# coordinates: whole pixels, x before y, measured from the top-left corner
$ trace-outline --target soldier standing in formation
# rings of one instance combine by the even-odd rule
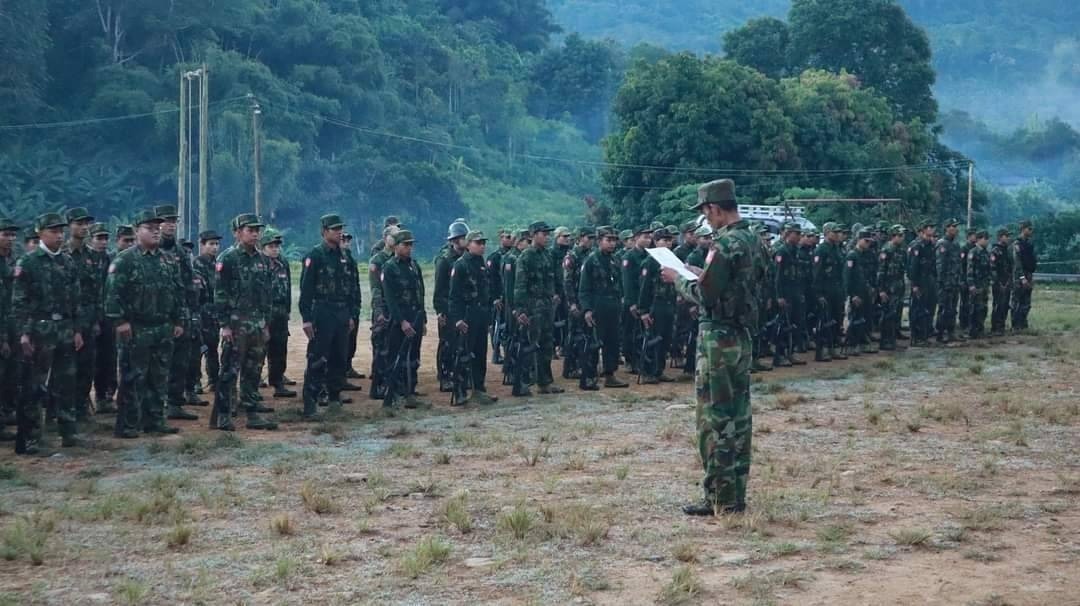
[[[793,344],[800,339],[801,327],[800,323],[803,316],[803,291],[797,245],[802,239],[801,227],[794,223],[784,224],[783,239],[773,256],[775,265],[774,274],[774,285],[777,307],[776,311],[778,328],[774,332],[773,346],[774,350],[773,367],[804,365],[805,362],[795,357]]]
[[[198,277],[201,287],[197,309],[199,330],[198,341],[198,352],[196,356],[195,373],[197,381],[201,374],[202,361],[204,357],[208,391],[212,391],[218,380],[219,374],[219,328],[214,303],[214,297],[216,285],[216,261],[220,251],[221,236],[215,230],[206,230],[199,234],[199,254],[193,261],[193,275]],[[195,393],[203,393],[201,386],[196,386]]]
[[[843,275],[844,262],[841,247],[843,232],[843,226],[830,222],[823,226],[825,240],[818,245],[814,257],[813,283],[816,291],[818,326],[817,330],[815,360],[821,362],[847,358],[838,349],[843,326],[844,308]]]
[[[987,249],[989,241],[989,233],[984,230],[979,230],[976,234],[976,245],[971,249],[967,264],[965,280],[972,305],[969,320],[969,335],[972,339],[981,338],[984,334],[992,272],[990,254]]]
[[[598,390],[596,371],[599,355],[602,350],[604,386],[610,388],[624,388],[630,385],[616,378],[615,373],[619,365],[620,335],[620,319],[622,290],[620,264],[615,258],[615,249],[619,240],[613,228],[606,226],[597,229],[597,247],[584,260],[581,267],[577,298],[585,325],[585,331],[594,333],[600,345],[599,351],[594,347],[581,358],[582,368],[578,386],[584,390]]]
[[[91,253],[96,257],[100,273],[101,301],[98,326],[94,332],[97,336],[94,344],[95,352],[95,365],[93,373],[93,384],[95,395],[95,412],[102,414],[115,412],[114,398],[117,373],[115,335],[111,321],[104,317],[104,290],[107,278],[107,270],[112,260],[112,255],[108,252],[109,234],[107,226],[103,223],[95,223],[89,228]]]
[[[551,255],[554,263],[555,277],[555,287],[556,293],[559,297],[559,303],[555,306],[553,338],[555,345],[554,360],[565,354],[564,349],[567,343],[568,327],[568,306],[564,290],[563,262],[567,254],[569,254],[573,245],[571,239],[572,232],[568,227],[560,226],[554,232],[554,244],[551,248]]]
[[[1025,220],[1019,223],[1019,235],[1013,244],[1012,253],[1013,266],[1011,304],[1011,327],[1015,331],[1028,329],[1028,315],[1030,311],[1035,272],[1037,267],[1037,260],[1031,239],[1034,229],[1031,221]]]
[[[95,371],[95,349],[101,317],[104,292],[104,271],[107,266],[102,267],[100,255],[93,252],[88,243],[89,231],[94,219],[85,208],[72,208],[67,213],[69,239],[62,250],[73,260],[80,296],[77,303],[80,307],[79,320],[76,330],[84,336],[84,345],[76,354],[75,401],[77,420],[87,420],[90,412],[89,397]]]
[[[639,226],[633,233],[632,246],[623,253],[621,260],[621,277],[623,304],[622,352],[631,373],[640,374],[640,337],[641,333],[640,314],[638,307],[638,300],[640,292],[640,277],[641,267],[648,255],[645,250],[651,244],[652,230],[649,226]]]
[[[12,309],[12,296],[15,266],[17,261],[14,249],[19,229],[15,222],[5,217],[0,217],[0,380],[5,387],[0,390],[0,441],[10,441],[15,439],[15,434],[6,430],[7,426],[16,424],[16,408],[17,390],[12,388],[18,385],[18,344],[15,337],[15,325]]]
[[[570,336],[569,343],[564,352],[562,377],[565,379],[580,378],[582,370],[581,365],[584,361],[581,358],[582,346],[586,340],[583,313],[579,299],[579,289],[582,265],[592,250],[595,233],[592,228],[584,227],[577,230],[577,242],[573,249],[567,252],[561,261],[563,285],[562,289],[564,302],[567,307],[567,331]]]
[[[502,343],[496,340],[495,328],[497,323],[496,319],[500,317],[499,324],[506,326],[502,320],[503,308],[502,257],[514,248],[514,235],[511,229],[500,229],[498,233],[500,245],[498,249],[491,253],[486,260],[490,282],[489,286],[493,297],[493,313],[490,325],[492,332],[492,362],[496,364],[503,364]],[[503,337],[498,334],[499,340]]]
[[[388,400],[392,406],[399,399],[403,399],[405,408],[416,408],[427,404],[417,398],[416,389],[422,339],[426,332],[425,293],[423,276],[419,266],[412,256],[414,241],[411,231],[401,230],[394,234],[393,246],[395,255],[386,261],[382,270],[383,299],[389,323],[388,344],[391,362],[387,372]]]
[[[369,262],[369,289],[371,298],[372,368],[371,366],[372,382],[369,393],[370,399],[383,399],[386,394],[386,373],[389,369],[389,352],[387,339],[389,328],[389,317],[385,306],[381,279],[383,266],[393,255],[393,243],[395,234],[401,229],[398,225],[387,225],[382,232],[383,247],[372,255]]]
[[[937,282],[934,239],[935,222],[927,220],[919,224],[918,237],[908,247],[908,276],[911,283],[911,301],[910,318],[912,347],[928,346],[936,306]]]
[[[341,238],[341,246],[348,259],[346,266],[350,273],[350,281],[354,284],[353,288],[356,299],[352,306],[353,314],[352,318],[353,324],[348,336],[346,356],[346,367],[343,384],[342,391],[361,391],[360,386],[350,383],[347,379],[364,379],[365,375],[356,370],[353,362],[357,348],[360,317],[362,306],[362,298],[360,284],[360,271],[352,250],[353,235],[343,230]],[[343,398],[342,403],[346,402],[350,398]]]
[[[959,332],[962,334],[970,332],[970,323],[972,303],[970,296],[970,290],[966,286],[961,288],[959,315]],[[961,246],[961,276],[964,280],[966,285],[967,268],[973,248],[976,246],[977,236],[977,230],[973,229],[968,229],[966,233],[966,240]]]
[[[998,238],[990,253],[992,274],[993,306],[991,318],[991,336],[1004,336],[1006,322],[1010,308],[1010,300],[1012,287],[1013,261],[1011,254],[1009,239],[1011,235],[1008,229],[999,229],[997,234]]]
[[[847,255],[844,268],[843,279],[849,307],[849,320],[846,337],[847,355],[856,357],[862,353],[870,353],[869,344],[870,323],[869,316],[873,303],[875,291],[867,273],[868,266],[864,257],[874,254],[870,249],[870,242],[873,236],[870,230],[864,229],[856,234],[855,246]]]
[[[516,262],[513,301],[514,309],[513,316],[518,324],[518,329],[526,331],[530,342],[539,348],[534,356],[536,373],[534,378],[540,394],[552,394],[563,393],[563,389],[554,384],[551,368],[551,363],[554,353],[553,325],[554,319],[554,309],[559,303],[555,282],[555,261],[547,247],[549,235],[554,229],[542,221],[530,225],[532,244],[522,252]],[[522,395],[531,395],[526,387]]]
[[[268,383],[273,389],[273,397],[278,398],[292,398],[296,396],[296,392],[287,388],[285,381],[285,371],[287,363],[290,310],[292,303],[292,283],[290,265],[282,257],[283,235],[274,229],[266,229],[260,239],[263,254],[267,257],[269,270],[271,275],[271,308],[268,325],[269,336],[266,347],[266,359]]]
[[[946,221],[944,237],[938,241],[936,251],[936,274],[938,286],[938,312],[936,326],[938,342],[946,343],[957,339],[964,340],[964,337],[956,333],[957,309],[964,278],[962,271],[962,248],[956,240],[959,231],[957,219]]]
[[[469,356],[468,368],[454,371],[467,373],[468,388],[472,390],[464,400],[455,400],[455,405],[464,405],[468,403],[489,404],[497,402],[497,398],[488,395],[486,387],[487,355],[487,326],[491,317],[493,298],[490,288],[490,271],[485,261],[486,238],[482,232],[472,231],[465,236],[466,252],[455,261],[452,269],[449,293],[448,322],[458,334]],[[458,349],[455,345],[453,364],[457,364]]]
[[[673,338],[676,313],[676,293],[673,284],[663,282],[660,278],[660,263],[648,255],[642,263],[640,273],[640,287],[637,308],[640,314],[646,340],[644,350],[648,351],[648,360],[643,358],[640,377],[643,384],[669,383],[675,380],[664,374]],[[674,235],[664,228],[653,231],[654,246],[670,248],[672,244]]]
[[[902,315],[905,286],[905,273],[904,230],[903,226],[895,225],[889,231],[890,239],[881,249],[879,256],[877,281],[878,295],[883,307],[881,323],[880,349],[888,351],[896,349]]]
[[[153,209],[163,221],[160,226],[160,250],[169,269],[173,274],[174,292],[180,303],[183,333],[175,338],[169,362],[167,396],[167,418],[173,420],[197,420],[198,416],[183,409],[187,401],[186,392],[189,387],[188,383],[193,329],[192,314],[197,305],[197,292],[194,282],[191,260],[188,251],[177,242],[176,235],[179,216],[174,205],[159,205]]]
[[[435,310],[438,328],[437,369],[440,391],[449,392],[452,388],[451,378],[454,335],[457,331],[448,323],[450,276],[454,264],[465,252],[465,238],[470,230],[464,222],[454,222],[449,227],[445,248],[436,260],[434,272],[433,306]]]

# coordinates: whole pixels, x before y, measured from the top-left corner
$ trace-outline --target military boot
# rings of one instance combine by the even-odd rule
[[[486,391],[475,390],[472,395],[472,400],[481,405],[491,405],[498,402],[498,397],[489,395]]]
[[[76,434],[68,434],[61,437],[61,445],[66,448],[77,447],[85,447],[89,445],[86,439],[80,435]]]
[[[343,391],[347,391],[351,392],[356,391],[363,391],[361,386],[345,382],[340,389]]]
[[[209,406],[209,401],[208,401],[197,396],[197,394],[193,391],[186,393],[185,396],[185,405],[203,407]]]
[[[807,364],[807,362],[797,357],[790,353],[786,358],[789,366],[802,366]]]
[[[284,385],[289,386],[293,386],[298,385],[296,381],[291,379],[286,376],[283,376],[283,381]]]
[[[297,396],[297,392],[286,388],[283,383],[275,385],[273,393],[273,398],[293,398]]]
[[[604,388],[625,388],[629,387],[629,384],[620,380],[616,378],[614,374],[605,375]]]
[[[253,430],[265,430],[270,431],[278,429],[278,424],[275,422],[260,416],[254,411],[249,411],[247,417],[246,428]]]
[[[584,378],[579,381],[579,389],[586,391],[598,391],[599,387],[595,378],[589,379],[584,379]]]
[[[848,356],[844,354],[842,349],[838,350],[834,347],[829,347],[829,357],[834,360],[844,360],[848,359]]]
[[[167,413],[167,418],[171,420],[198,420],[198,415],[189,412],[185,410],[180,406],[169,406]]]
[[[564,389],[553,383],[550,383],[545,385],[540,385],[538,388],[538,392],[541,394],[557,394],[564,393]]]
[[[115,430],[113,434],[115,438],[124,439],[136,439],[140,437],[139,432],[133,429],[126,428],[124,429]]]
[[[430,404],[414,395],[410,395],[405,397],[403,406],[408,409],[429,408]]]
[[[155,435],[171,435],[179,433],[180,429],[166,424],[163,422],[159,424],[146,427],[143,430],[144,433]]]
[[[828,362],[832,361],[832,357],[825,348],[819,347],[815,349],[815,362]]]
[[[96,401],[96,414],[112,414],[118,412],[114,399],[110,397],[100,399]]]
[[[661,383],[671,383],[676,382],[674,378],[666,376],[666,375],[662,373],[655,378]]]
[[[772,362],[772,368],[791,367],[792,365],[790,361],[782,355],[774,355]]]
[[[263,414],[272,413],[276,411],[273,407],[267,406],[261,403],[256,403],[253,407],[255,412],[260,413],[265,413]]]
[[[41,451],[41,446],[39,440],[35,439],[16,440],[15,451],[15,455],[24,455],[31,456],[39,454]]]
[[[759,359],[756,358],[752,360],[751,369],[752,372],[765,372],[772,371],[773,368],[762,363]]]
[[[650,375],[642,375],[639,383],[647,385],[652,385],[659,384],[659,380],[656,376]]]

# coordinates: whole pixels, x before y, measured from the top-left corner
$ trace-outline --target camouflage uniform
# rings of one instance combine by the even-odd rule
[[[1010,309],[1010,299],[1012,287],[1013,263],[1008,242],[1001,239],[1010,235],[1007,230],[1000,230],[998,234],[999,239],[992,248],[990,254],[991,265],[993,276],[992,284],[993,296],[993,305],[991,319],[991,330],[994,335],[1004,335],[1007,317]]]
[[[961,271],[962,267],[961,248],[954,238],[946,236],[938,241],[936,251],[936,271],[938,283],[938,312],[935,326],[939,342],[954,338],[956,334],[957,308],[964,277]]]
[[[844,263],[840,245],[825,239],[817,246],[814,256],[813,281],[816,293],[818,323],[816,337],[816,346],[815,361],[828,361],[835,357],[843,358],[836,350],[842,333],[844,313],[843,271]],[[841,227],[827,223],[824,230],[829,233]]]
[[[78,419],[85,419],[89,413],[90,393],[96,369],[96,345],[103,317],[102,310],[104,292],[105,274],[108,266],[104,257],[91,249],[87,241],[70,241],[62,248],[73,260],[79,287],[80,297],[78,301],[80,308],[79,315],[80,321],[75,330],[84,336],[84,345],[75,355],[76,376],[74,397]],[[84,208],[73,208],[67,212],[68,224],[78,221],[94,221]]]
[[[767,227],[763,225],[758,225],[751,230],[757,238],[757,250],[754,256],[755,262],[755,281],[756,291],[755,295],[756,321],[752,329],[752,371],[769,370],[771,368],[762,364],[757,359],[766,355],[770,347],[766,326],[769,322],[769,315],[773,309],[773,303],[775,296],[775,269],[772,253],[767,243],[762,239],[762,235],[769,233]]]
[[[797,335],[797,351],[804,354],[807,350],[813,330],[812,321],[816,316],[816,298],[813,280],[814,258],[814,248],[813,244],[805,245],[800,244],[796,250],[797,278],[801,288],[802,306],[800,315],[796,317],[796,322],[800,328]]]
[[[72,258],[60,248],[56,253],[46,250],[43,244],[19,259],[15,268],[12,306],[16,335],[28,337],[33,348],[32,354],[24,357],[22,389],[18,403],[18,432],[15,449],[17,453],[36,451],[36,442],[40,440],[42,403],[49,397],[56,403],[59,434],[67,441],[75,436],[77,405],[75,387],[76,378],[74,336],[82,325],[78,271]],[[38,230],[68,225],[59,215],[48,213],[38,218]]]
[[[883,246],[879,255],[877,282],[878,291],[882,296],[884,311],[881,322],[881,334],[880,345],[882,350],[892,350],[896,349],[905,291],[905,255],[902,246],[888,242]]]
[[[1030,311],[1034,277],[1037,266],[1037,260],[1033,244],[1030,239],[1023,235],[1023,230],[1032,224],[1024,220],[1020,225],[1021,233],[1012,244],[1012,259],[1013,265],[1011,303],[1011,325],[1014,330],[1023,330],[1028,328],[1028,315]]]
[[[565,258],[572,250],[573,246],[558,244],[559,235],[570,235],[570,230],[565,227],[558,227],[554,235],[554,241],[549,250],[554,264],[555,276],[555,288],[556,294],[559,298],[554,313],[553,339],[555,344],[556,358],[560,355],[567,344],[569,322],[568,321],[568,308],[564,286],[563,263]]]
[[[266,346],[266,352],[268,384],[274,388],[276,396],[296,396],[286,388],[284,375],[287,363],[290,312],[292,301],[292,290],[291,269],[287,260],[282,256],[275,258],[267,256],[271,278],[271,310],[268,323],[269,335]],[[265,245],[276,242],[280,244],[282,240],[281,235],[275,232],[263,235],[261,242]]]
[[[641,316],[649,315],[653,322],[653,326],[645,331],[646,339],[659,339],[659,343],[651,348],[651,363],[640,368],[643,383],[667,382],[671,381],[664,373],[674,334],[676,311],[676,293],[673,285],[663,282],[660,277],[661,268],[659,263],[649,255],[642,264],[640,274],[640,293],[636,303]],[[673,236],[664,230],[654,231],[654,238],[659,240],[666,236]]]
[[[509,344],[518,329],[517,322],[513,317],[514,286],[517,260],[522,252],[516,246],[501,256],[500,282],[502,286],[503,309],[505,330],[502,344],[504,348]],[[527,233],[523,235],[528,237]]]
[[[388,314],[385,307],[381,278],[383,265],[393,256],[393,252],[384,247],[373,255],[369,261],[369,288],[372,309],[371,318],[372,365],[371,370],[372,382],[369,394],[371,398],[376,399],[385,397],[385,373],[388,369],[389,359],[389,351],[387,342],[388,328]]]
[[[803,287],[800,277],[800,266],[798,260],[798,246],[782,242],[773,255],[774,267],[774,288],[778,302],[776,311],[777,329],[772,332],[774,352],[773,367],[803,363],[794,357],[794,342],[798,340],[804,315]],[[799,226],[787,225],[784,232]],[[778,303],[781,299],[786,303],[782,308]]]
[[[351,305],[354,314],[351,318],[353,322],[353,328],[349,331],[345,359],[345,381],[343,385],[343,390],[354,391],[359,391],[360,387],[348,383],[347,378],[363,378],[362,374],[355,370],[353,362],[358,344],[360,317],[362,309],[362,291],[360,285],[360,270],[351,249],[351,235],[343,234],[342,247],[348,259],[346,266],[349,271],[350,281],[353,286],[354,300]]]
[[[251,429],[276,429],[276,424],[258,417],[258,390],[260,378],[259,368],[265,356],[267,325],[271,309],[271,278],[268,259],[258,250],[257,242],[248,247],[238,243],[220,254],[216,267],[215,301],[218,314],[218,322],[222,330],[229,329],[232,334],[231,340],[223,339],[220,364],[220,372],[215,395],[214,411],[210,423],[211,428],[232,430],[233,394],[239,379],[239,404],[247,411],[247,427]],[[264,225],[254,214],[241,214],[233,222],[238,231],[246,227],[260,228]]]
[[[182,409],[187,402],[186,393],[190,387],[188,381],[190,376],[191,348],[195,345],[196,327],[192,318],[192,312],[198,305],[197,299],[198,294],[193,275],[191,255],[175,238],[162,234],[161,238],[160,249],[169,271],[174,272],[177,285],[172,294],[178,299],[181,312],[183,334],[175,338],[169,363],[167,398],[167,419],[196,420],[198,416]],[[178,214],[174,205],[161,205],[154,208],[161,219],[178,219]]]
[[[751,233],[745,220],[719,228],[714,237],[715,249],[708,255],[703,273],[697,281],[677,280],[677,290],[686,297],[700,302],[702,309],[699,330],[695,384],[697,399],[697,442],[705,473],[702,483],[705,495],[705,507],[683,509],[688,513],[706,514],[710,508],[717,511],[738,511],[745,508],[747,486],[751,462],[752,419],[749,372],[751,363],[750,329],[755,323],[754,285],[755,257],[760,249],[758,236]],[[705,203],[735,206],[734,185],[730,180],[720,180],[701,186],[697,207]]]
[[[528,317],[528,325],[522,329],[527,331],[529,340],[539,348],[535,357],[536,381],[541,393],[559,393],[562,389],[553,385],[551,362],[554,353],[553,326],[556,289],[555,278],[555,263],[550,250],[534,243],[524,250],[516,261],[513,302],[515,319],[524,314]],[[533,234],[553,231],[545,222],[531,224],[530,230]]]
[[[969,327],[969,334],[971,338],[979,338],[984,336],[985,325],[991,282],[993,275],[989,253],[984,244],[978,244],[971,249],[967,264],[966,285],[970,293],[970,299],[972,304]],[[983,230],[978,233],[978,239],[988,238],[988,234]]]
[[[586,313],[592,312],[596,337],[599,341],[600,350],[592,349],[580,360],[581,370],[579,385],[583,390],[596,388],[597,355],[603,354],[603,373],[613,387],[626,384],[613,379],[619,364],[620,347],[621,275],[619,264],[613,253],[603,253],[598,244],[595,249],[587,255],[582,263],[578,285],[577,299],[583,318]],[[597,230],[597,239],[615,235],[612,228],[602,227]]]
[[[4,255],[0,255],[0,346],[7,351],[0,351],[0,381],[6,387],[0,390],[0,440],[12,440],[15,436],[5,430],[5,425],[14,425],[16,420],[16,401],[18,381],[18,353],[20,345],[15,334],[15,325],[13,317],[12,302],[14,274],[17,259],[13,249]],[[19,228],[16,223],[4,217],[0,217],[0,231],[10,231],[17,232]]]
[[[581,365],[584,361],[579,359],[585,334],[585,325],[583,319],[584,311],[581,307],[578,294],[582,267],[592,248],[577,244],[562,258],[561,265],[563,300],[567,308],[567,343],[564,347],[562,378],[567,379],[579,377],[582,370]],[[593,230],[588,227],[578,230],[578,238],[595,235]]]
[[[865,350],[870,341],[869,336],[870,323],[869,316],[875,291],[866,272],[868,265],[864,257],[874,254],[870,249],[860,250],[857,246],[847,253],[843,275],[843,282],[848,301],[849,312],[846,342],[849,355],[858,355]],[[856,242],[864,237],[868,237],[869,232],[864,230],[861,234],[857,235]]]
[[[216,272],[216,259],[209,255],[199,255],[193,261],[193,278],[198,280],[197,291],[198,302],[197,309],[192,313],[197,313],[199,332],[197,336],[197,346],[195,370],[196,381],[201,374],[202,361],[204,357],[208,391],[212,391],[219,378],[219,328],[215,306]],[[200,236],[200,241],[205,236],[210,236],[214,239],[219,239],[216,233],[204,232]]]
[[[971,327],[970,323],[972,302],[970,296],[970,290],[965,286],[960,289],[960,300],[958,316],[959,320],[959,330],[962,332],[969,332]],[[974,238],[976,231],[970,230],[967,235],[968,237],[961,246],[961,276],[966,280],[968,264],[973,249],[976,245]]]
[[[911,327],[912,346],[925,345],[931,335],[932,324],[936,307],[937,283],[934,242],[919,236],[908,246],[908,275],[912,286],[911,307],[909,315]],[[924,222],[923,228],[933,224]]]
[[[381,277],[383,288],[383,300],[386,307],[389,324],[388,345],[390,355],[397,364],[396,370],[388,369],[388,374],[395,374],[386,378],[393,388],[392,400],[404,396],[406,407],[416,407],[419,403],[414,399],[420,360],[422,339],[426,330],[425,291],[423,276],[419,265],[414,259],[402,257],[396,254],[383,264]],[[394,235],[396,245],[415,241],[410,231],[402,230]],[[401,323],[408,322],[417,333],[408,342]]]
[[[315,334],[308,342],[303,391],[304,415],[310,418],[315,416],[320,395],[324,390],[330,403],[340,406],[340,395],[347,371],[348,323],[359,312],[355,307],[357,299],[356,285],[349,267],[352,259],[341,246],[332,246],[324,241],[313,248],[304,259],[300,279],[299,311],[304,324],[310,324]],[[329,214],[320,218],[321,230],[334,230],[344,226],[341,216]]]
[[[117,255],[109,268],[106,290],[105,315],[118,327],[126,323],[131,327],[131,335],[118,341],[118,354],[120,381],[118,402],[119,407],[114,430],[118,437],[137,437],[139,430],[156,433],[172,433],[176,431],[165,425],[165,411],[169,366],[172,356],[174,329],[183,324],[183,309],[175,293],[180,287],[177,274],[160,248],[146,249],[137,244]],[[144,211],[137,217],[140,223],[161,223],[153,211]]]
[[[464,340],[464,346],[471,356],[469,367],[469,384],[473,392],[471,396],[485,403],[493,400],[479,395],[486,393],[487,345],[487,326],[491,316],[493,297],[490,288],[490,271],[483,257],[467,251],[456,259],[451,270],[451,279],[448,296],[448,313],[447,326],[458,333],[456,340]],[[487,240],[480,231],[467,233],[466,243]],[[460,320],[468,325],[467,333],[461,334],[455,326]],[[451,351],[452,356],[456,356],[456,346]]]
[[[450,275],[454,264],[461,256],[463,252],[450,244],[438,257],[435,264],[434,273],[433,306],[437,315],[445,319],[438,327],[437,369],[441,392],[448,392],[451,388],[451,379],[453,351],[453,343],[455,331],[448,321],[444,321],[448,316],[449,306]],[[467,227],[462,224],[459,226],[451,225],[451,229],[466,232],[455,235],[456,232],[451,232],[451,239],[467,236]]]
[[[637,374],[641,371],[640,364],[641,310],[637,308],[638,299],[640,295],[641,269],[648,256],[644,249],[635,246],[626,251],[621,260],[621,279],[623,303],[622,326],[621,334],[622,338],[621,348],[631,373]],[[634,238],[640,234],[649,230],[645,227],[635,230]]]

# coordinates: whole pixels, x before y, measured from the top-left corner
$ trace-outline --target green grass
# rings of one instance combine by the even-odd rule
[[[399,566],[403,575],[411,579],[416,579],[447,560],[452,549],[449,543],[438,537],[427,537],[405,553],[400,559]]]

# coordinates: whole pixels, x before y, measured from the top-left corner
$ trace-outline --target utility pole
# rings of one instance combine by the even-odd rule
[[[967,228],[969,231],[972,227],[973,219],[973,177],[974,163],[969,161],[968,174],[967,212]]]
[[[186,204],[187,174],[188,133],[187,126],[187,100],[188,96],[187,85],[187,73],[182,71],[180,75],[179,148],[177,183],[177,197],[178,213],[183,217]]]
[[[259,104],[255,101],[253,96],[250,96],[252,103],[252,121],[254,152],[253,164],[254,180],[254,211],[256,215],[261,215],[262,206],[261,201],[261,145],[259,127],[259,123],[261,112]]]
[[[205,230],[209,224],[208,213],[208,174],[209,120],[209,92],[208,67],[205,63],[201,66],[199,124],[199,195],[198,222],[199,230]]]

